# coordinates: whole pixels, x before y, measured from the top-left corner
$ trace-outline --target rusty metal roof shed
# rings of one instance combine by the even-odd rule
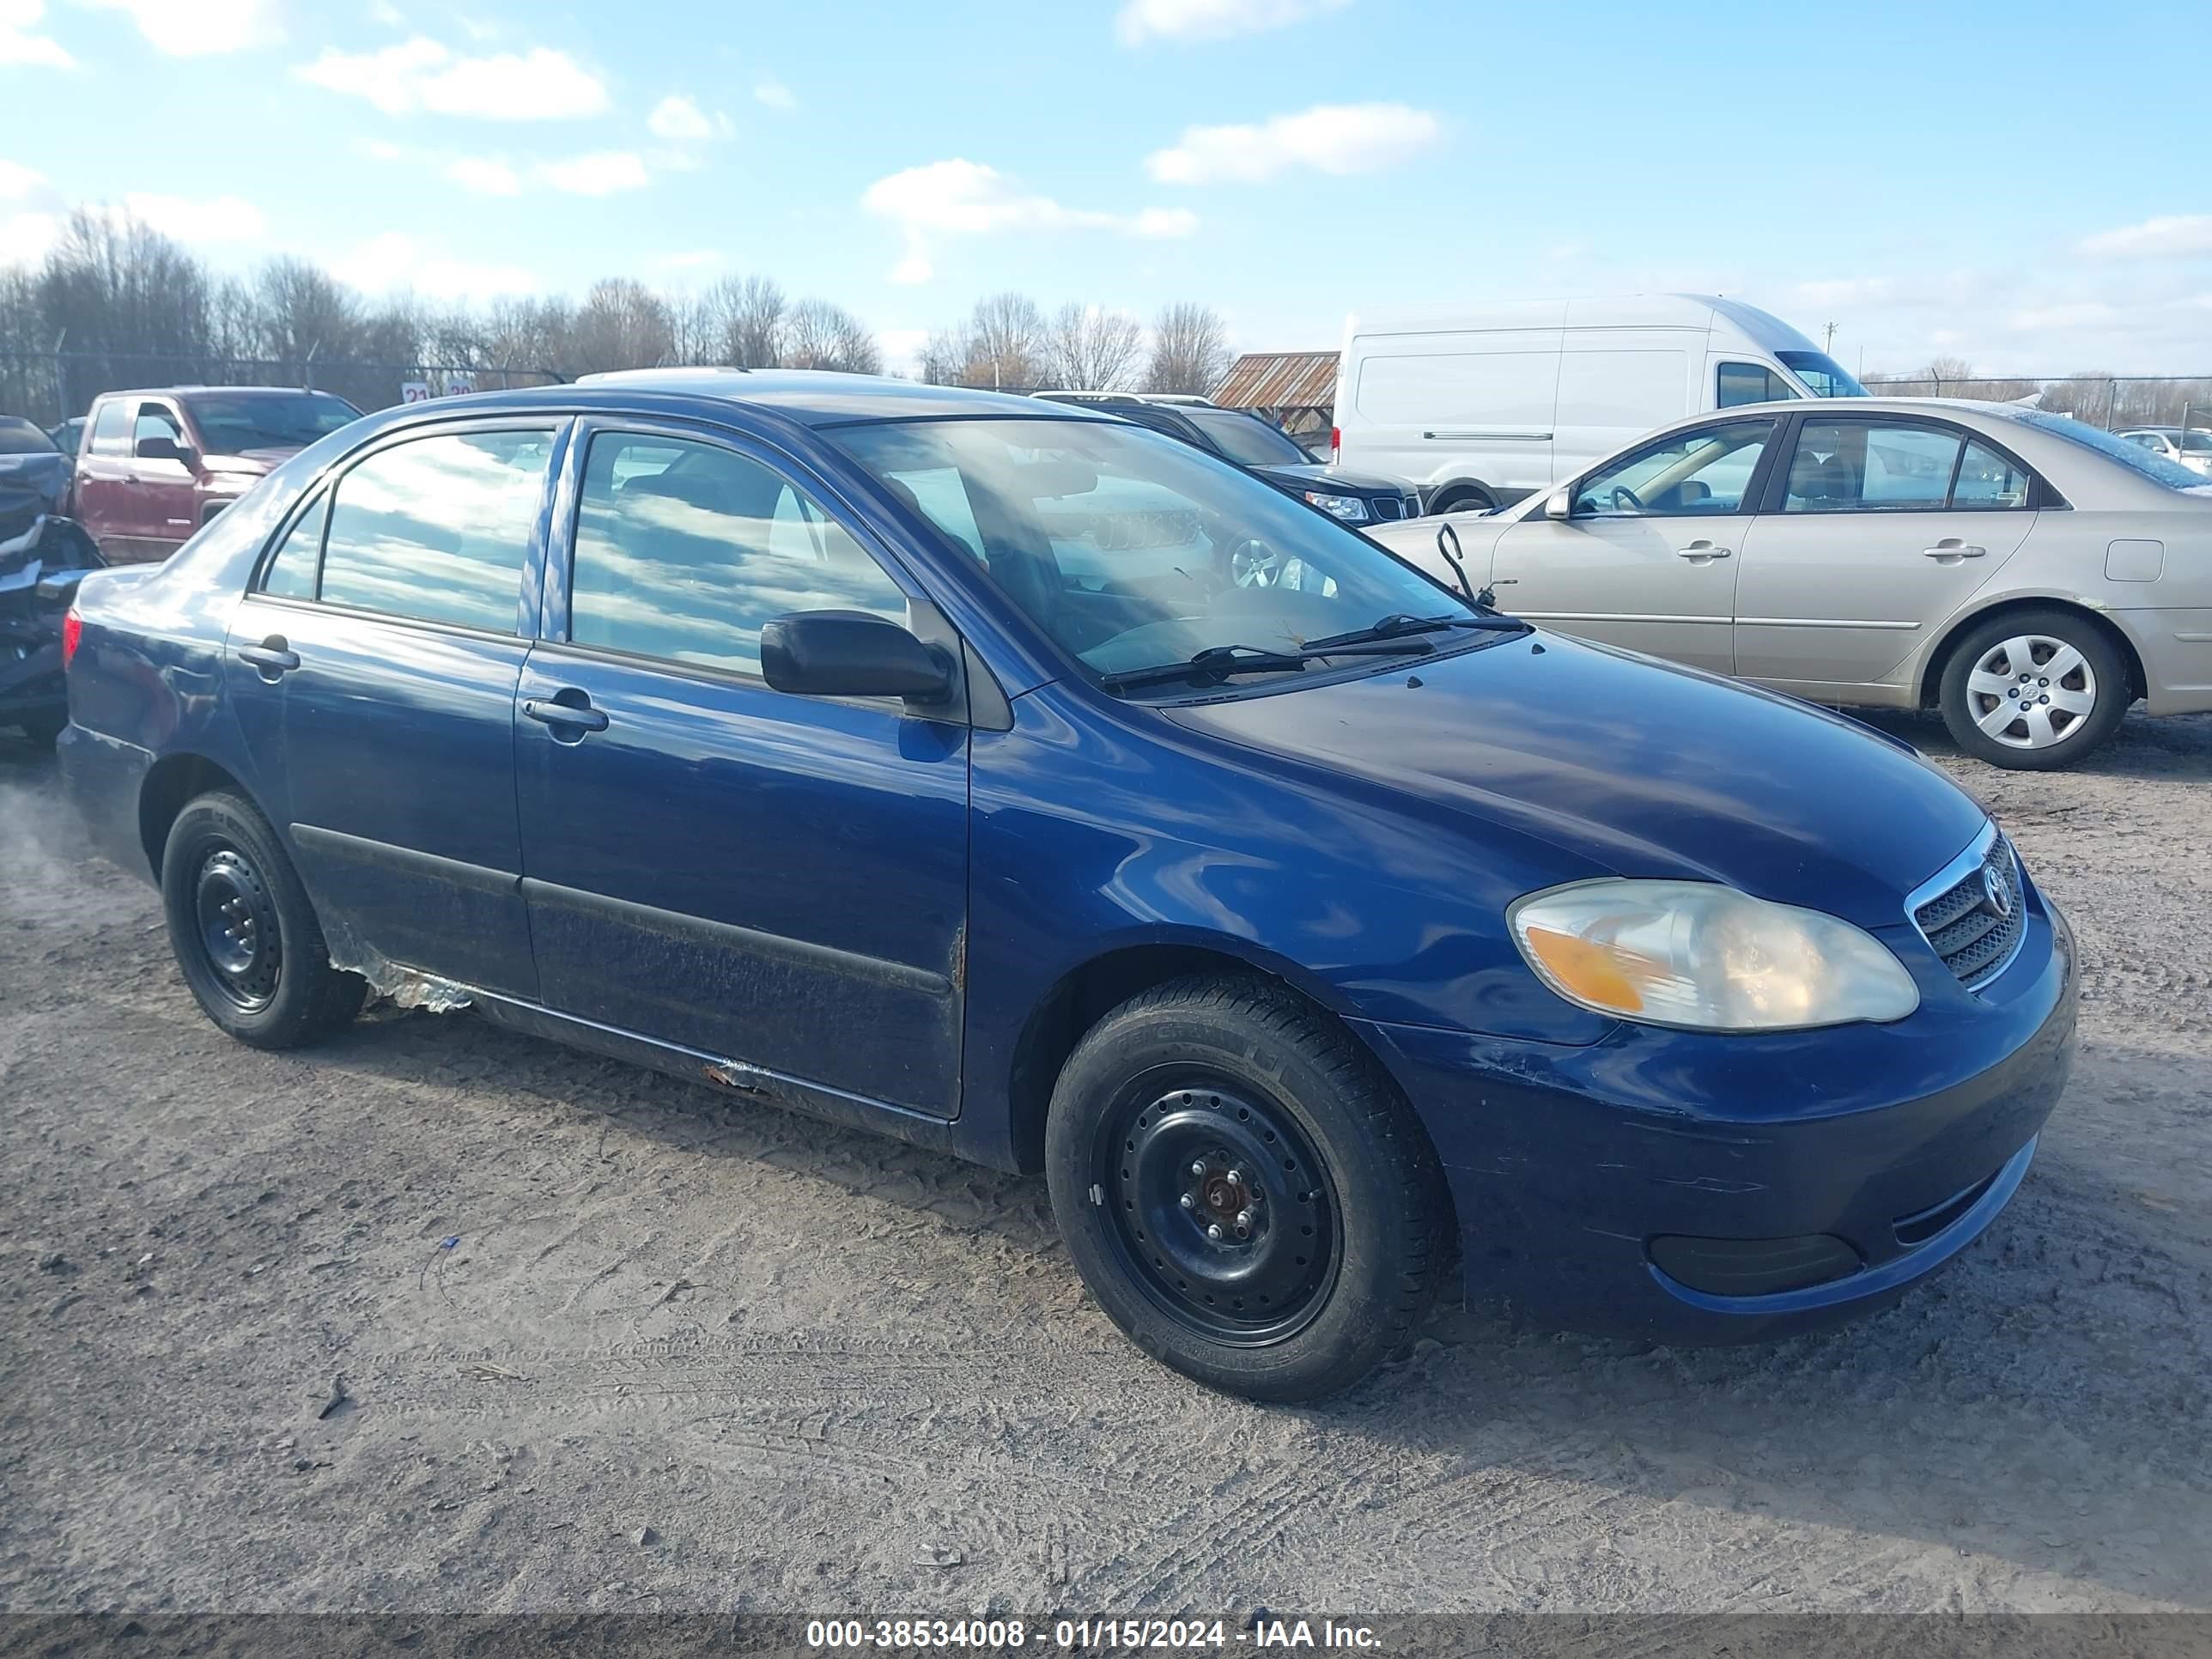
[[[1236,359],[1210,397],[1220,406],[1252,410],[1328,409],[1334,405],[1339,358],[1336,350],[1269,353],[1248,353]]]

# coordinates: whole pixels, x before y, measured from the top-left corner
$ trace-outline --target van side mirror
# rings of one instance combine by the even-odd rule
[[[1544,503],[1544,516],[1552,520],[1564,522],[1571,519],[1572,513],[1572,496],[1571,488],[1562,487],[1552,492]]]
[[[137,459],[168,460],[189,465],[190,452],[171,437],[155,435],[138,438],[134,445],[134,454]]]
[[[953,689],[953,666],[948,657],[896,622],[864,611],[830,610],[796,613],[769,621],[761,630],[761,658],[763,677],[772,689],[790,694],[825,696],[897,696],[919,704],[945,701]]]

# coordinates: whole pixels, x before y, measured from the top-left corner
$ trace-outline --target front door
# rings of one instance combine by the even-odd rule
[[[773,617],[811,609],[864,610],[906,621],[909,598],[882,559],[820,504],[828,493],[771,452],[685,429],[580,429],[569,468],[577,512],[566,559],[555,556],[545,639],[531,653],[519,691],[516,744],[526,896],[544,1003],[563,1013],[848,1095],[949,1118],[957,1114],[967,910],[969,750],[967,726],[908,714],[897,700],[803,698],[771,690],[760,677],[759,630]]]
[[[1717,422],[1672,435],[1564,487],[1571,511],[1564,520],[1534,509],[1505,532],[1498,542],[1491,582],[1502,608],[1534,623],[1722,673],[1734,671],[1731,635],[1739,548],[1776,423],[1771,419]]]
[[[514,783],[514,694],[528,647],[521,621],[557,429],[504,426],[410,436],[370,453],[313,498],[289,529],[231,623],[225,684],[264,786],[264,805],[283,823],[342,965],[370,967],[380,961],[517,997],[538,992],[520,890],[521,851]]]
[[[197,527],[198,497],[191,464],[179,457],[191,453],[191,444],[178,410],[166,401],[141,401],[133,416],[132,453],[126,462],[129,481],[125,507],[129,535],[146,558],[164,558],[191,535]],[[169,447],[176,453],[160,455],[141,453],[149,445]]]
[[[1807,416],[1799,425],[1785,474],[1767,494],[1774,510],[1757,516],[1744,539],[1735,635],[1737,672],[1745,677],[1814,694],[1882,683],[2020,548],[2035,523],[2029,474],[2012,459],[1955,427],[1903,417]]]

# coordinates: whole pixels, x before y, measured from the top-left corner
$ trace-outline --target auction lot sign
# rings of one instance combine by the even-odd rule
[[[982,1612],[827,1613],[811,1617],[699,1613],[508,1616],[441,1614],[0,1615],[0,1656],[69,1655],[70,1659],[535,1659],[555,1655],[568,1659],[708,1659],[724,1655],[925,1654],[1139,1655],[1329,1652],[1520,1659],[1619,1659],[1619,1656],[1725,1656],[1734,1659],[2197,1659],[2212,1655],[2212,1613],[2037,1614],[1546,1614],[1364,1615],[1253,1607],[1237,1614],[1175,1616]]]

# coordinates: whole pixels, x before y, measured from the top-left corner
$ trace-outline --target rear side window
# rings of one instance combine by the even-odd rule
[[[1739,362],[1724,362],[1717,368],[1717,407],[1724,408],[1793,398],[1797,394],[1781,377],[1764,365]]]
[[[760,672],[759,636],[765,622],[793,612],[833,609],[866,611],[903,623],[907,598],[880,565],[813,500],[763,463],[712,445],[603,432],[593,437],[585,465],[571,580],[569,638],[573,643],[749,675]]]
[[[459,624],[502,633],[516,630],[521,574],[542,501],[551,434],[537,430],[438,434],[404,442],[372,455],[349,471],[337,483],[329,518],[319,592],[321,600],[398,617]]]
[[[1784,511],[1790,513],[1857,511],[1938,510],[1945,507],[1964,441],[1957,433],[1936,428],[1869,421],[1808,422],[1802,427],[1790,465]]]
[[[2016,508],[2027,506],[2031,485],[2030,475],[2016,464],[1979,441],[1968,442],[1952,493],[1951,506],[1963,509]]]
[[[89,448],[91,453],[104,454],[125,454],[130,452],[132,414],[128,404],[118,399],[111,399],[100,406],[92,428]]]

